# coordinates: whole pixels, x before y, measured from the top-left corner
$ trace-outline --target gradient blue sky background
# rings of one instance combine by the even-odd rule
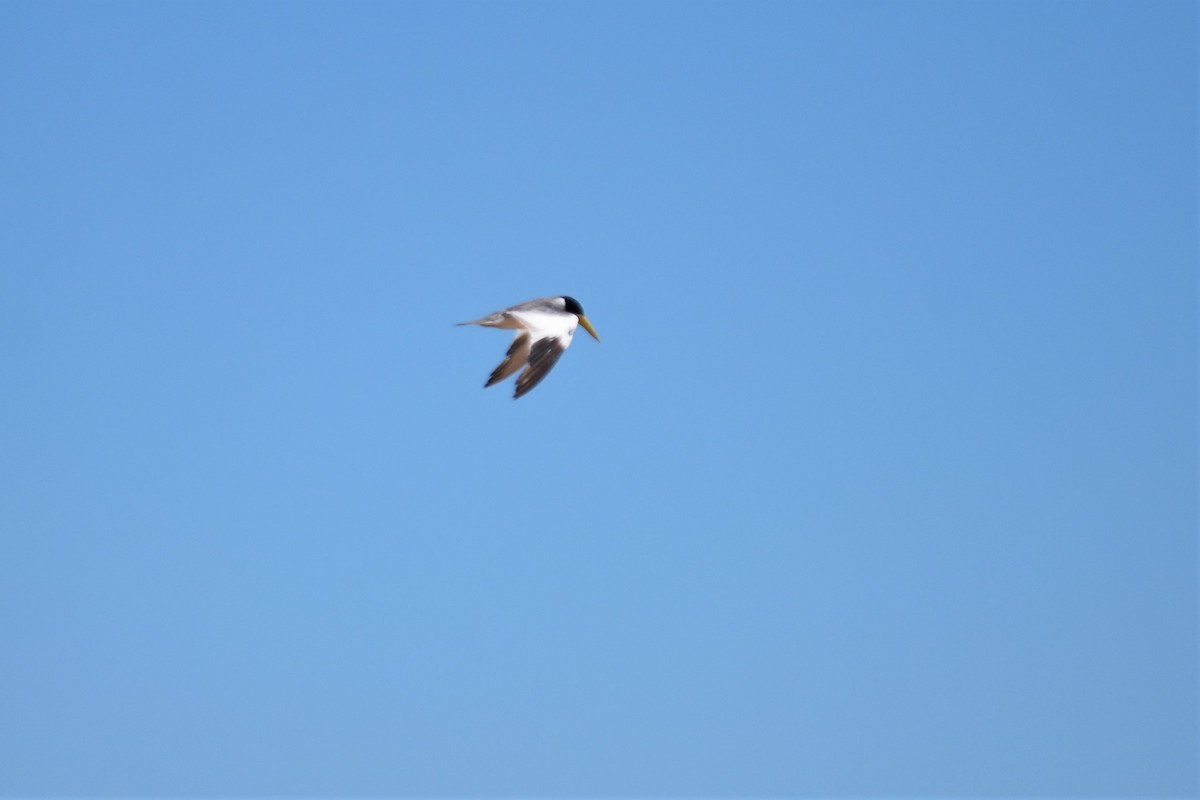
[[[3,3],[0,7],[0,754],[0,794],[740,795],[1194,795],[1197,791],[1197,8],[1194,2],[525,3]],[[509,335],[451,324],[533,296],[578,296],[604,341],[579,338],[549,379],[524,399],[481,387]]]

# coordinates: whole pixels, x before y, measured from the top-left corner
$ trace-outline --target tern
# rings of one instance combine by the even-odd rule
[[[514,399],[519,398],[535,387],[549,372],[571,343],[577,326],[581,325],[596,341],[600,340],[577,300],[567,295],[535,299],[505,308],[481,318],[456,324],[516,330],[517,331],[504,359],[490,375],[485,388],[492,386],[524,368],[515,383]]]

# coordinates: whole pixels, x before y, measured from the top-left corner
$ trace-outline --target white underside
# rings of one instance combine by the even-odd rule
[[[509,315],[517,319],[525,330],[529,332],[533,340],[550,337],[559,339],[564,348],[569,347],[578,324],[578,318],[572,313],[551,313],[536,311],[526,311],[508,311]]]

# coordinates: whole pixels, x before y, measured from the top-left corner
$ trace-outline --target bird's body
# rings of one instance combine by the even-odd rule
[[[503,361],[494,370],[484,387],[489,387],[524,368],[516,382],[514,399],[521,397],[541,381],[569,346],[580,323],[594,339],[599,340],[577,301],[570,297],[561,296],[536,299],[505,308],[481,318],[457,324],[517,330],[516,334]]]

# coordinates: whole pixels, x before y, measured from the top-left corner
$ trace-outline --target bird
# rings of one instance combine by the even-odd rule
[[[578,301],[569,296],[538,298],[511,306],[477,319],[456,324],[517,330],[504,359],[489,376],[484,388],[489,387],[509,377],[524,367],[515,383],[514,399],[520,398],[541,382],[569,346],[577,326],[581,325],[596,341],[600,340]]]

